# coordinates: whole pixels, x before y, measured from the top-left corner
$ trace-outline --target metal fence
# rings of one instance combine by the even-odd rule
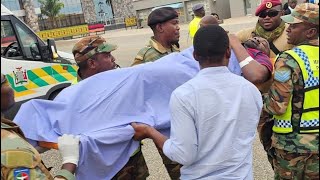
[[[68,15],[64,15],[59,17],[57,17],[53,20],[47,18],[43,18],[43,16],[39,15],[38,20],[39,18],[39,25],[40,31],[54,29],[67,27],[80,25],[87,24],[89,25],[94,24],[104,24],[105,26],[105,30],[110,30],[124,28],[141,26],[141,21],[137,20],[136,17],[130,17],[106,18],[101,21],[91,22],[87,23],[86,24],[85,19],[83,14],[72,14]],[[128,23],[129,21],[128,20],[130,19],[130,22],[134,22],[131,20],[136,20],[135,23]]]
[[[45,20],[40,14],[38,18],[39,20],[39,25],[40,31],[45,30],[53,29],[58,28],[74,26],[79,25],[85,24],[84,14],[71,14],[69,15],[65,15],[57,17],[53,20],[46,18]]]

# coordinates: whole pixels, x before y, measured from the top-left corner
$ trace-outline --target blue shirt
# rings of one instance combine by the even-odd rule
[[[172,94],[170,102],[171,120],[171,134],[169,139],[164,144],[163,151],[168,158],[183,165],[181,169],[181,179],[206,179],[210,180],[235,179],[253,179],[252,166],[252,147],[262,107],[262,100],[260,92],[253,84],[241,77],[231,73],[226,67],[213,67],[201,70],[196,77],[176,89]]]
[[[180,53],[172,53],[160,59],[155,62],[143,64],[132,67],[112,70],[100,73],[85,79],[77,84],[64,89],[53,101],[35,99],[27,102],[22,105],[14,120],[21,128],[27,138],[36,141],[56,142],[58,137],[63,134],[69,134],[80,135],[80,158],[76,173],[77,179],[86,180],[108,180],[115,176],[124,166],[128,161],[133,152],[138,148],[139,142],[133,140],[134,130],[130,124],[133,122],[148,124],[163,132],[169,131],[170,125],[169,101],[172,93],[175,89],[195,76],[199,71],[199,63],[193,59],[191,48]]]

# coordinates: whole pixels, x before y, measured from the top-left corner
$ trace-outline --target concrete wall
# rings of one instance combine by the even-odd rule
[[[181,23],[183,23],[188,22],[192,20],[192,13],[193,15],[192,9],[193,5],[201,3],[205,5],[205,9],[207,13],[211,13],[208,3],[209,0],[134,0],[133,3],[133,8],[136,12],[138,18],[143,20],[141,25],[145,26],[146,25],[148,16],[153,8],[156,7],[161,6],[178,3],[182,3],[183,5],[180,9],[176,9],[179,14],[179,19]]]
[[[239,17],[247,15],[244,13],[246,12],[245,7],[244,0],[231,0],[232,2],[230,4],[231,13],[231,17]]]
[[[229,0],[211,0],[212,3],[215,8],[213,12],[217,13],[221,19],[224,19],[231,18],[231,10],[230,5],[231,5]]]
[[[239,17],[249,15],[253,15],[254,17],[256,9],[260,4],[262,0],[229,0],[230,3],[231,17]]]
[[[129,17],[136,16],[136,11],[134,9],[133,4],[133,0],[112,0],[113,9],[114,15],[116,18],[123,17]]]
[[[88,23],[92,23],[97,21],[96,15],[95,12],[95,6],[93,1],[91,0],[81,0],[83,15],[84,13],[85,22]]]
[[[133,0],[133,7],[135,11],[145,9],[151,8],[164,5],[176,3],[183,2],[187,0]]]
[[[217,13],[219,14],[220,18],[225,19],[225,18],[229,18],[231,17],[229,0],[133,0],[133,9],[137,12],[137,16],[141,19],[143,19],[142,24],[144,27],[146,24],[148,15],[150,14],[152,8],[165,5],[177,3],[183,3],[183,7],[177,10],[180,16],[180,21],[183,23],[191,22],[193,13],[192,11],[192,7],[197,4],[204,4],[204,9],[205,7],[206,14]]]

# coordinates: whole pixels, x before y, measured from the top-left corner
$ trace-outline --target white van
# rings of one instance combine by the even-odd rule
[[[64,88],[69,86],[77,74],[77,68],[72,54],[59,52],[56,48],[54,40],[50,39],[45,43],[29,27],[9,10],[1,4],[1,73],[5,74],[15,93],[16,106],[5,115],[12,120],[22,103],[33,98],[52,99]]]

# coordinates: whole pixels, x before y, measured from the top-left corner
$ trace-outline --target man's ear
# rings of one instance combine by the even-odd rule
[[[311,28],[307,30],[307,32],[306,36],[310,39],[319,34],[318,33],[318,32],[316,28]]]
[[[230,59],[231,55],[231,48],[229,46],[226,51],[226,54],[225,55],[227,59]]]
[[[161,33],[163,33],[164,32],[163,25],[162,23],[158,23],[156,26],[157,31]]]
[[[193,56],[195,60],[199,62],[198,59],[198,57],[196,53],[195,52],[194,50],[193,52]]]

